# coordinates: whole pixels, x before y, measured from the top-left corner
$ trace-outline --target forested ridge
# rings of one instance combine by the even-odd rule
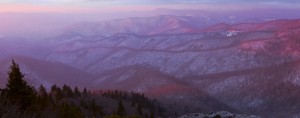
[[[147,98],[144,94],[131,92],[126,92],[115,90],[96,90],[90,91],[85,88],[81,89],[77,87],[72,88],[66,84],[61,87],[53,84],[50,90],[48,90],[41,84],[39,88],[35,88],[27,83],[24,79],[25,76],[22,73],[18,64],[13,60],[8,73],[8,80],[5,88],[0,89],[1,96],[0,97],[0,117],[3,118],[52,118],[54,117],[59,118],[82,118],[86,117],[91,118],[138,118],[142,117],[145,118],[164,117],[165,110],[160,104],[157,100],[152,100]]]

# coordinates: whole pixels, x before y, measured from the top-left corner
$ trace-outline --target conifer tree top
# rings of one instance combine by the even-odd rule
[[[25,108],[29,105],[30,105],[36,94],[36,93],[35,89],[31,86],[27,84],[27,83],[24,79],[24,74],[21,73],[18,63],[17,65],[14,60],[12,60],[12,64],[8,73],[9,76],[7,85],[6,86],[6,96],[10,101],[14,103],[18,103],[21,105],[21,109]]]
[[[25,75],[21,73],[20,70],[19,65],[14,62],[16,61],[12,60],[12,65],[10,67],[10,71],[8,73],[9,76],[7,85],[7,89],[10,90],[15,90],[19,88],[21,88],[27,86],[27,82],[23,80],[24,76]]]

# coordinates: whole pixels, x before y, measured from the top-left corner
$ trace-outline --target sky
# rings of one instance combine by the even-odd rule
[[[154,9],[161,8],[191,9],[213,9],[217,10],[229,8],[234,9],[244,9],[256,7],[271,7],[300,8],[300,0],[0,0],[0,12],[97,12],[120,11],[152,10]]]

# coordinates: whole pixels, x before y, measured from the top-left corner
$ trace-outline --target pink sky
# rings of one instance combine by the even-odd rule
[[[83,13],[88,12],[106,12],[104,13],[111,12],[118,12],[143,11],[149,11],[154,10],[160,8],[181,9],[200,9],[217,11],[228,10],[232,10],[251,9],[254,7],[250,5],[246,6],[236,5],[224,4],[226,5],[198,4],[193,5],[189,4],[190,5],[184,4],[174,4],[154,5],[120,5],[104,6],[106,5],[94,7],[96,6],[84,6],[86,7],[72,6],[65,7],[61,6],[55,6],[37,5],[19,4],[17,5],[0,5],[0,12],[23,12],[27,13],[28,12],[61,12],[63,13],[74,12],[78,13],[83,12]]]
[[[258,8],[271,7],[300,8],[300,0],[0,0],[0,12],[100,12],[123,11],[135,11],[140,10],[144,11],[147,10],[151,10],[159,8],[186,9],[193,9],[224,10]]]
[[[296,8],[294,7],[300,8],[300,0],[298,3],[294,0],[253,0],[249,1],[241,0],[0,0],[0,12],[101,12],[136,11],[144,11],[151,10],[159,8],[186,9],[196,9],[217,10],[248,9],[260,7],[264,8],[265,7],[281,7]]]

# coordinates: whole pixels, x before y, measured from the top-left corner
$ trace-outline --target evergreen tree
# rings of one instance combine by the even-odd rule
[[[74,94],[77,96],[81,96],[81,94],[77,86],[76,86],[74,90]]]
[[[40,85],[38,93],[38,96],[41,107],[44,108],[47,106],[48,100],[48,95],[46,90],[43,85]]]
[[[65,97],[61,89],[62,88],[57,87],[59,88],[56,88],[55,94],[55,98],[57,102],[64,98]]]
[[[84,88],[82,95],[83,97],[87,97],[88,93],[86,88]]]
[[[9,76],[7,85],[6,86],[5,95],[10,102],[20,105],[20,109],[25,109],[32,104],[33,100],[34,100],[36,95],[36,91],[32,86],[28,85],[26,81],[24,81],[24,73],[23,75],[20,71],[19,65],[14,62],[16,61],[12,60],[12,65],[10,66],[10,70],[8,73]]]
[[[87,94],[87,90],[88,89],[84,88],[83,93],[86,94]]]
[[[65,96],[68,97],[73,97],[74,95],[74,94],[71,88],[65,84],[63,85],[63,89],[62,89]]]
[[[48,95],[46,90],[44,86],[42,85],[41,84],[39,88],[38,95],[42,98],[49,96]]]
[[[80,108],[73,104],[62,103],[59,110],[59,117],[62,118],[84,118],[84,114],[81,112]]]
[[[54,97],[54,99],[51,99],[57,102],[61,100],[64,96],[62,91],[58,86],[54,85],[51,86],[50,96]]]
[[[122,102],[122,100],[119,100],[118,106],[117,115],[121,116],[125,115],[125,110],[124,106]]]
[[[58,87],[54,84],[54,85],[51,86],[51,92],[55,92],[56,91]]]

